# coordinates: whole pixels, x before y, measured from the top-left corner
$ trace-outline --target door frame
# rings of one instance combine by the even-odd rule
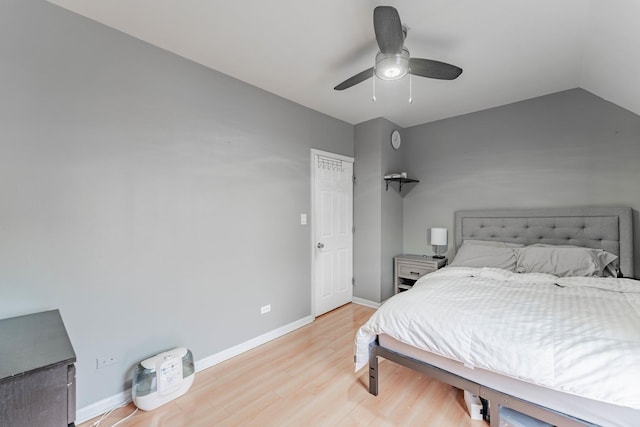
[[[311,189],[310,193],[311,197],[311,212],[309,216],[310,230],[310,238],[311,278],[310,282],[311,300],[311,315],[316,318],[315,292],[316,290],[315,275],[316,271],[315,250],[315,231],[316,223],[315,219],[316,209],[315,179],[316,175],[315,168],[315,158],[317,155],[331,157],[354,164],[355,160],[354,157],[347,156],[317,149],[311,148],[310,157],[310,166],[311,170],[310,183]],[[353,240],[352,238],[351,249],[351,266],[353,272]],[[354,199],[352,190],[352,198],[351,202],[353,206]],[[353,210],[352,208],[352,228],[353,226]],[[350,180],[353,190],[353,179]]]

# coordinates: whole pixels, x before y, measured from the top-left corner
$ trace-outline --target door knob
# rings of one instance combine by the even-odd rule
[[[317,248],[320,249],[324,248],[324,244],[322,243],[317,243]]]

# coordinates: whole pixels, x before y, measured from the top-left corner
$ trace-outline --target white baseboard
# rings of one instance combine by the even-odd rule
[[[195,366],[196,372],[206,369],[215,365],[252,349],[275,339],[310,323],[315,319],[311,316],[306,317],[277,329],[269,332],[240,344],[199,360],[195,362]]]
[[[356,297],[352,297],[352,302],[356,304],[362,305],[368,307],[378,309],[381,305],[381,303],[375,302],[368,300]]]
[[[199,360],[195,361],[195,365],[196,373],[213,366],[254,348],[266,343],[313,322],[314,316],[308,316],[232,347]],[[81,408],[76,411],[76,424],[79,424],[101,415],[110,410],[127,404],[132,401],[131,388],[122,392]]]
[[[128,389],[122,392],[81,408],[76,410],[76,419],[75,423],[78,424],[82,423],[116,408],[126,405],[132,401],[131,393],[131,389]]]

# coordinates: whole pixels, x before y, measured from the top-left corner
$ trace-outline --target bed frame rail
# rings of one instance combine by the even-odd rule
[[[447,383],[457,388],[469,391],[475,395],[480,395],[481,390],[480,385],[476,383],[446,371],[434,366],[401,354],[397,352],[381,347],[377,340],[372,342],[369,347],[370,352],[369,361],[369,392],[374,395],[378,396],[378,356],[415,370],[439,381]]]
[[[499,407],[506,407],[527,415],[555,426],[570,427],[598,427],[595,425],[532,403],[484,386],[429,364],[380,346],[377,339],[369,345],[369,393],[377,397],[379,389],[378,357],[381,357],[424,374],[430,377],[488,400],[489,404],[490,426],[496,427],[500,425]]]

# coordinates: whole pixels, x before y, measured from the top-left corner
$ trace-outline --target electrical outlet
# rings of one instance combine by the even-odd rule
[[[100,356],[96,358],[96,368],[99,369],[118,363],[118,358],[115,356]]]
[[[271,311],[271,306],[270,304],[261,307],[261,314],[265,314]]]

